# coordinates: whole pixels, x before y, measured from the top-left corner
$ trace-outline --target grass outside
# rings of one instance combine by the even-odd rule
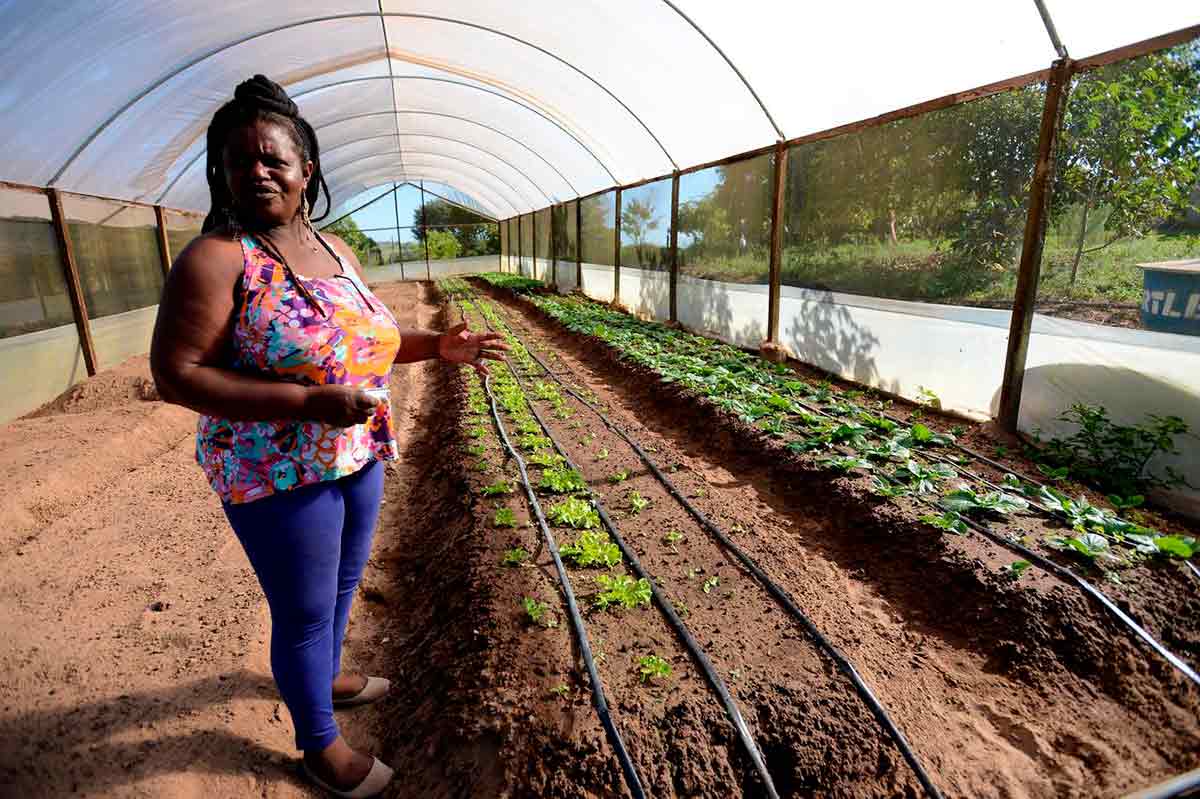
[[[786,247],[782,259],[782,282],[786,285],[823,288],[871,296],[952,304],[966,304],[1011,300],[1015,293],[1016,265],[956,264],[945,242],[903,239],[896,244],[881,242],[855,242],[822,247]],[[1074,286],[1069,279],[1075,251],[1074,236],[1058,230],[1048,233],[1039,289],[1039,301],[1074,301],[1139,306],[1142,298],[1142,271],[1135,264],[1200,256],[1200,233],[1152,234],[1136,239],[1124,239],[1082,257]],[[765,251],[722,257],[698,257],[683,252],[683,274],[726,282],[767,284],[768,280],[768,259]],[[1105,240],[1089,235],[1084,248],[1099,247]]]

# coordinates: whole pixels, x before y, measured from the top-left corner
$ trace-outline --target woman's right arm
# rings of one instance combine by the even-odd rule
[[[178,257],[169,273],[159,308],[151,347],[150,366],[159,392],[165,401],[185,406],[204,413],[236,420],[311,419],[340,427],[366,422],[377,401],[363,391],[339,385],[307,386],[239,373],[224,366],[234,323],[234,290],[242,275],[241,251],[236,242],[204,235],[190,243]]]

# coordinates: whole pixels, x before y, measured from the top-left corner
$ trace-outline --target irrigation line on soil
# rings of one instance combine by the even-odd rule
[[[1181,659],[1169,650],[1133,619],[1123,611],[1101,590],[1071,569],[1061,566],[1050,559],[966,516],[959,516],[969,527],[1000,546],[1024,557],[1034,564],[1064,581],[1075,585],[1086,595],[1100,604],[1138,638],[1195,684],[1200,687],[1200,675]],[[798,405],[814,413],[835,420],[839,417],[819,408],[797,401]],[[988,481],[966,470],[960,469],[966,476],[1000,490]],[[941,509],[936,503],[918,496],[919,500],[936,509]],[[926,457],[951,463],[948,459],[940,458],[931,453],[923,453]],[[843,454],[854,454],[847,448],[839,448]]]
[[[1170,799],[1174,797],[1195,796],[1195,791],[1200,788],[1200,767],[1160,783],[1127,795],[1123,799]]]
[[[634,799],[645,799],[645,793],[635,766],[611,717],[582,618],[580,614],[570,582],[562,562],[555,542],[536,496],[532,489],[524,461],[511,443],[497,409],[489,378],[485,376],[483,380],[484,388],[488,396],[492,417],[505,449],[517,464],[528,501],[552,557],[566,601],[571,622],[591,681],[593,701],[598,715],[621,766],[627,786]]]
[[[537,354],[525,347],[531,357],[565,390],[591,411],[611,430],[626,441],[664,487],[706,531],[741,561],[743,565],[802,625],[811,637],[848,678],[861,698],[895,744],[928,796],[938,799],[942,797],[904,735],[892,720],[885,709],[845,654],[824,636],[784,589],[777,584],[739,547],[697,508],[690,503],[636,442],[602,412],[582,397],[558,377]],[[516,340],[525,346],[519,336],[510,327],[510,332]]]
[[[703,672],[719,698],[770,797],[778,799],[778,795],[760,749],[729,690],[702,648],[679,617],[670,601],[661,594],[656,583],[646,572],[632,549],[623,538],[608,514],[601,499],[589,490],[600,519],[609,532],[639,578],[646,579],[657,605]],[[528,402],[529,409],[556,450],[569,467],[582,475],[581,471],[555,437],[533,403]],[[506,357],[504,362],[520,386],[521,377]]]

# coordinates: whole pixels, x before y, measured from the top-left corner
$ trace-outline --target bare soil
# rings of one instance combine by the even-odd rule
[[[883,503],[869,494],[858,479],[830,477],[704,402],[660,384],[651,374],[630,368],[598,341],[566,332],[527,304],[496,291],[520,335],[584,387],[594,392],[619,424],[657,451],[660,464],[672,464],[702,510],[723,525],[849,655],[882,699],[948,795],[1011,796],[1114,796],[1196,766],[1199,733],[1197,692],[1083,599],[1077,590],[1048,575],[1031,573],[1014,585],[998,572],[1015,557],[982,539],[942,536],[917,522],[913,509]],[[1132,609],[1147,611],[1159,595],[1171,595],[1185,608],[1195,601],[1193,586],[1172,582],[1180,573],[1149,569],[1132,577],[1147,596]],[[1171,633],[1194,649],[1198,637],[1187,619],[1176,619]],[[735,650],[742,626],[720,627]],[[740,588],[750,580],[725,566]],[[653,540],[634,538],[652,554],[655,548]],[[664,564],[662,580],[677,579]]]
[[[0,519],[0,783],[4,796],[190,797],[316,797],[297,774],[290,722],[269,678],[267,609],[256,580],[192,456],[195,414],[157,401],[143,357],[92,379],[22,420],[0,427]],[[506,314],[524,338],[647,447],[696,504],[768,570],[860,669],[948,796],[1115,796],[1197,766],[1200,744],[1198,694],[1056,579],[1030,574],[1014,585],[997,574],[1013,558],[986,542],[935,535],[903,507],[878,503],[853,479],[829,478],[702,402],[666,389],[590,340],[571,335],[508,299]],[[380,525],[347,640],[347,668],[392,677],[396,690],[386,701],[340,715],[348,740],[398,767],[390,797],[603,797],[624,795],[622,776],[595,712],[549,557],[521,494],[486,497],[482,488],[514,473],[489,422],[466,409],[467,373],[428,362],[393,370],[392,394],[402,459],[389,465]],[[784,796],[918,796],[913,775],[848,684],[756,582],[712,543],[616,436],[569,398],[558,416],[545,401],[535,405],[608,507],[624,537],[677,608],[730,687]],[[611,710],[651,796],[762,796],[762,789],[721,707],[657,610],[584,611]],[[1191,594],[1151,573],[1122,599],[1167,639],[1166,618],[1147,609],[1159,601],[1189,616],[1173,628],[1178,648],[1197,652]],[[376,288],[406,326],[439,328],[456,319],[427,286],[407,283]],[[671,676],[642,682],[635,660],[652,652],[671,662]],[[598,571],[569,567],[581,605],[589,606]],[[520,602],[526,595],[548,603],[554,627],[531,624]],[[517,545],[533,554],[523,567],[502,566],[503,553]],[[514,510],[516,528],[494,526],[498,507]],[[636,514],[628,502],[634,489],[650,503]],[[577,533],[555,528],[560,544]]]

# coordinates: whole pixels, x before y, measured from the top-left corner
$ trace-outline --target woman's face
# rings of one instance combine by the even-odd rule
[[[255,222],[264,227],[272,227],[288,223],[295,217],[300,205],[302,193],[312,173],[313,163],[305,160],[291,133],[278,123],[267,120],[258,120],[253,123],[230,131],[223,154],[225,178],[239,215],[246,222]]]

